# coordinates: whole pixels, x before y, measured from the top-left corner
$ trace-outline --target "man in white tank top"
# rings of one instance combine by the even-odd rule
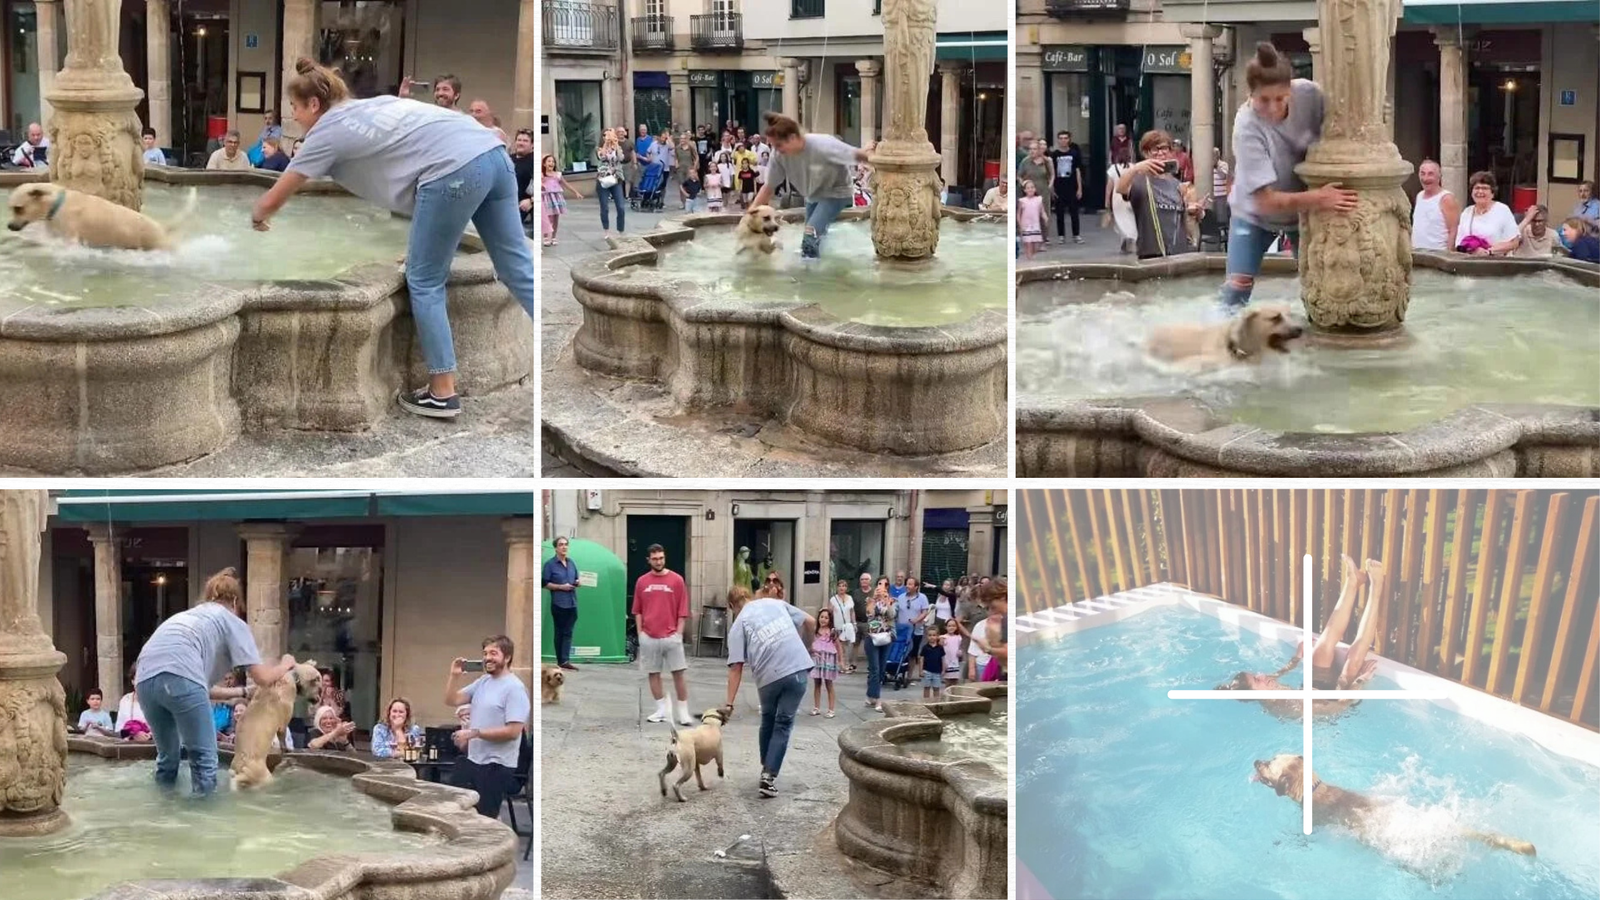
[[[1458,199],[1441,185],[1441,170],[1438,163],[1426,158],[1418,167],[1418,176],[1423,188],[1416,198],[1413,215],[1412,232],[1413,249],[1450,252],[1456,245],[1456,235],[1461,209]]]

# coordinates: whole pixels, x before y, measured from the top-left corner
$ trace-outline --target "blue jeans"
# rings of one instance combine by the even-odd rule
[[[171,673],[159,673],[136,684],[138,698],[157,749],[155,779],[159,787],[170,789],[176,784],[182,749],[188,749],[193,793],[199,795],[211,794],[216,790],[218,758],[215,727],[208,690],[199,684]]]
[[[758,689],[761,706],[761,722],[759,732],[759,749],[764,771],[776,776],[780,771],[787,749],[796,713],[806,691],[810,668],[785,676]]]
[[[409,237],[406,273],[411,308],[423,357],[432,375],[453,372],[457,367],[448,315],[446,285],[454,258],[469,221],[475,225],[493,264],[496,275],[535,322],[536,282],[533,258],[521,220],[514,165],[504,147],[487,151],[448,175],[418,187],[415,211]]]
[[[848,198],[820,198],[806,203],[805,208],[806,219],[801,252],[803,258],[819,258],[821,243],[826,236],[832,224],[843,210],[851,207],[853,201]]]
[[[871,700],[879,700],[884,675],[886,658],[890,644],[878,645],[871,640],[870,635],[863,635],[863,646],[867,659],[868,671],[867,698]]]
[[[1249,303],[1255,279],[1259,275],[1265,253],[1280,234],[1287,234],[1292,242],[1294,254],[1298,260],[1300,244],[1297,228],[1267,228],[1248,221],[1242,217],[1234,217],[1229,227],[1229,239],[1227,251],[1227,275],[1219,296],[1223,306],[1228,311],[1240,309]]]
[[[615,207],[617,223],[617,230],[619,234],[625,231],[625,220],[626,200],[624,194],[624,184],[620,178],[610,187],[602,187],[596,181],[596,194],[599,204],[601,221],[603,230],[610,230],[610,218],[608,212],[608,198]]]

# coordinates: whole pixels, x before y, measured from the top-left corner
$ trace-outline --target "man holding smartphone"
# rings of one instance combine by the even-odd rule
[[[1133,210],[1137,226],[1137,255],[1140,260],[1195,252],[1196,248],[1186,219],[1198,219],[1202,207],[1187,197],[1183,185],[1178,178],[1179,165],[1174,155],[1173,141],[1168,133],[1160,129],[1147,132],[1139,142],[1141,161],[1127,168],[1117,182],[1117,193],[1127,198]]]
[[[458,658],[453,661],[446,687],[445,703],[453,707],[470,703],[468,726],[455,732],[452,741],[467,755],[456,762],[450,784],[474,790],[480,796],[476,810],[483,816],[497,818],[505,796],[514,790],[521,743],[531,711],[531,702],[525,686],[509,669],[515,651],[512,641],[503,634],[486,638],[482,645],[483,657],[481,662]],[[481,667],[483,674],[465,687],[456,690],[456,678]]]

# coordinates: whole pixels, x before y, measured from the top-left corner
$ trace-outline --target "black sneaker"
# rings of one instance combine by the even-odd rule
[[[402,391],[398,394],[397,399],[402,408],[411,413],[422,416],[447,419],[459,416],[461,412],[459,395],[443,398],[435,397],[427,387],[412,391]]]
[[[778,794],[775,782],[775,776],[767,772],[763,772],[760,777],[760,785],[759,792],[761,797],[766,798],[775,798]]]

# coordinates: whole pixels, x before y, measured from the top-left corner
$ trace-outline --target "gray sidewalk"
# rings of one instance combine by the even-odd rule
[[[1042,246],[1031,262],[1020,256],[1017,261],[1018,267],[1056,262],[1121,261],[1134,262],[1135,256],[1120,253],[1121,238],[1113,228],[1100,228],[1100,212],[1083,212],[1080,216],[1080,235],[1085,239],[1083,244],[1072,243],[1069,219],[1067,243],[1062,244],[1054,234],[1054,216],[1049,217],[1051,230],[1047,244]]]
[[[838,717],[810,716],[810,693],[800,707],[779,782],[778,798],[758,797],[758,699],[747,671],[733,718],[724,729],[726,778],[717,779],[714,765],[704,771],[709,790],[701,792],[692,778],[685,786],[686,803],[660,795],[657,774],[666,762],[669,726],[644,722],[655,706],[637,665],[584,665],[568,675],[561,704],[541,706],[542,896],[547,897],[751,898],[773,896],[771,870],[796,871],[787,861],[826,852],[822,836],[848,797],[848,784],[839,767],[838,735],[849,726],[882,715],[865,708],[865,660],[858,674],[842,676],[836,684]],[[725,699],[726,667],[721,658],[694,659],[688,670],[690,711],[696,717]],[[838,866],[816,860],[822,871],[806,884],[784,882],[788,896],[848,896]],[[920,688],[884,692],[885,699],[920,697]],[[671,696],[670,675],[663,683]]]

